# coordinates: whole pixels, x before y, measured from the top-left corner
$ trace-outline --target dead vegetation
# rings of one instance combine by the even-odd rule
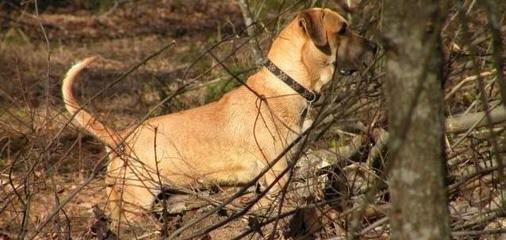
[[[257,51],[265,52],[280,26],[298,10],[314,4],[334,8],[339,1],[310,1],[302,2],[250,1],[249,9],[254,31],[245,31],[243,12],[236,1],[116,1],[97,9],[71,4],[34,10],[33,2],[22,4],[8,1],[0,4],[0,239],[66,239],[71,238],[96,239],[114,239],[118,233],[110,233],[101,210],[107,201],[104,191],[104,167],[107,160],[103,145],[74,126],[61,101],[60,88],[63,74],[77,60],[92,55],[101,55],[102,61],[84,74],[77,89],[83,101],[105,90],[85,107],[117,129],[136,124],[145,117],[179,111],[214,100],[237,85],[231,73],[244,78],[258,67]],[[154,217],[142,226],[126,227],[120,238],[157,239],[185,227],[179,238],[229,239],[249,236],[255,238],[307,238],[312,237],[344,239],[353,235],[366,239],[389,239],[388,213],[390,206],[385,164],[388,160],[387,146],[389,131],[385,112],[395,110],[385,109],[381,88],[385,80],[383,56],[379,56],[371,68],[352,77],[340,77],[325,89],[327,97],[316,103],[311,113],[316,123],[294,148],[294,172],[287,196],[302,196],[300,206],[288,206],[282,211],[275,209],[268,215],[246,223],[241,217],[246,202],[255,197],[252,190],[214,213],[209,213],[236,193],[240,189],[191,190],[171,198],[170,206],[175,212],[162,225]],[[506,114],[501,97],[502,68],[495,63],[506,59],[505,51],[496,53],[497,42],[489,25],[490,10],[473,0],[465,0],[451,5],[442,33],[446,68],[445,97],[447,178],[452,235],[456,239],[505,239],[506,226],[504,181],[505,127]],[[357,30],[389,47],[382,35],[382,1],[362,1],[357,12],[348,15]],[[110,83],[174,39],[175,44],[109,88]],[[496,20],[504,47],[506,5],[498,0]],[[320,219],[320,223],[309,222],[310,214]],[[228,71],[220,67],[219,61],[227,64]],[[211,50],[217,59],[208,55]]]

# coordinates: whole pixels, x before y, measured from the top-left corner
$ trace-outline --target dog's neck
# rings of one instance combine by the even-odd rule
[[[316,94],[320,93],[322,86],[332,79],[334,68],[333,64],[324,65],[324,61],[330,63],[335,59],[335,53],[327,57],[323,54],[312,44],[303,41],[304,37],[294,37],[291,30],[288,34],[283,31],[273,43],[271,49],[267,55],[267,57],[274,65],[300,85],[307,90]],[[287,83],[274,74],[268,74],[269,85],[276,84],[276,89],[278,89],[284,94],[298,94]],[[314,54],[303,54],[303,52],[314,52]],[[262,71],[269,71],[262,67]]]
[[[319,89],[315,89],[313,83],[317,77],[311,74],[303,63],[301,57],[293,53],[289,52],[280,53],[280,51],[274,52],[271,51],[267,57],[278,69],[291,78],[306,90],[315,93],[319,93]],[[270,94],[275,94],[279,97],[286,96],[293,96],[291,100],[296,99],[304,101],[307,100],[292,88],[287,82],[280,79],[280,76],[264,67],[262,67],[260,72],[264,81],[263,85],[271,89]]]
[[[285,82],[280,79],[273,73],[263,66],[261,70],[254,75],[249,79],[247,84],[260,95],[264,96],[268,103],[269,107],[277,116],[281,120],[287,125],[292,127],[299,126],[304,119],[302,119],[302,113],[310,104],[307,100]],[[305,67],[301,63],[295,64],[291,61],[285,61],[275,60],[271,60],[276,66],[302,86],[308,90],[317,93],[310,83],[310,76]]]
[[[301,56],[295,53],[287,51],[270,51],[267,57],[272,63],[284,73],[291,78],[300,85],[309,91],[317,93],[319,89],[314,89],[314,83],[317,77],[312,75],[308,70],[306,66],[303,64]],[[284,94],[298,94],[295,90],[282,80],[274,73],[268,70],[264,67],[262,71],[266,72],[268,83],[270,85],[275,85],[276,89],[278,89]],[[281,47],[277,47],[276,50],[280,50]],[[285,44],[277,44],[283,46],[287,44]]]
[[[319,97],[319,93],[314,92],[308,89],[301,85],[295,80],[278,67],[269,59],[266,59],[266,61],[263,66],[267,69],[279,79],[289,86],[303,97],[310,103],[317,101]]]
[[[304,97],[285,81],[284,81],[277,75],[263,66],[257,74],[261,82],[255,83],[258,88],[259,94],[263,95],[267,98],[284,98],[292,102],[294,101],[299,104],[304,105],[308,102]],[[307,73],[299,68],[295,67],[291,67],[290,64],[276,63],[273,61],[274,64],[287,75],[308,91],[318,93],[318,92],[313,89],[309,81],[306,81],[309,77]]]

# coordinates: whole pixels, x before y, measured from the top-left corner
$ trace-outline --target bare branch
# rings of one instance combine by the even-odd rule
[[[457,115],[446,119],[446,129],[447,133],[457,133],[466,131],[472,129],[483,127],[488,124],[485,118],[486,116],[486,112],[479,112],[475,113],[472,113]],[[506,121],[506,108],[503,106],[498,106],[490,111],[490,124],[497,124]]]

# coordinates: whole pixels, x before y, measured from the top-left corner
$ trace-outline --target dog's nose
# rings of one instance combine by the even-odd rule
[[[375,55],[378,51],[378,46],[375,42],[369,41],[367,41],[366,45],[368,49],[372,51]]]

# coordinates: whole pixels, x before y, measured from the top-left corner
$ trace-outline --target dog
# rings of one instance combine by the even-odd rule
[[[280,158],[275,164],[271,164],[301,132],[304,118],[301,113],[318,98],[323,86],[331,80],[336,70],[345,75],[350,74],[364,64],[365,55],[376,53],[377,45],[351,31],[345,18],[330,9],[312,8],[300,12],[277,36],[268,52],[266,65],[248,78],[245,84],[227,93],[217,101],[195,108],[149,119],[134,128],[118,131],[107,127],[82,108],[73,94],[72,87],[78,74],[96,59],[88,58],[71,67],[63,81],[62,90],[65,107],[81,126],[105,144],[111,154],[106,177],[106,189],[109,202],[108,211],[112,219],[131,219],[151,208],[162,185],[183,187],[210,186],[215,184],[236,186],[252,181],[268,164],[273,165],[259,180],[260,186],[274,185],[258,203],[259,208],[273,203],[276,195],[287,182],[287,174],[280,176],[288,166],[287,157]]]

